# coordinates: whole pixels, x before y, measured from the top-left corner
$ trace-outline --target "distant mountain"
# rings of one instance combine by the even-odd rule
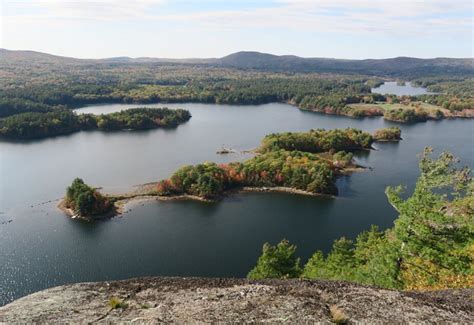
[[[84,60],[67,57],[59,56],[54,55],[40,52],[24,50],[14,50],[0,49],[0,62],[3,64],[17,64],[46,63],[78,63],[82,61],[88,61]]]
[[[127,65],[156,63],[167,64],[188,64],[248,70],[253,70],[274,72],[321,73],[364,74],[380,76],[405,77],[418,77],[436,75],[474,75],[474,59],[470,58],[461,59],[449,58],[443,58],[423,59],[407,57],[400,57],[385,59],[373,59],[357,60],[322,58],[304,58],[292,55],[285,55],[279,56],[265,53],[244,51],[231,54],[222,58],[196,59],[198,58],[182,59],[156,58],[143,57],[141,58],[119,57],[100,59],[79,59],[59,56],[33,51],[14,51],[0,48],[0,65],[31,64],[64,64],[71,65],[94,64],[123,64]]]
[[[375,59],[353,60],[322,58],[302,58],[297,56],[287,55],[280,56],[256,52],[237,52],[217,60],[220,65],[240,69],[251,69],[267,71],[316,72],[355,73],[381,75],[420,74],[474,74],[474,59],[464,59],[442,58],[424,59],[405,57],[401,57],[386,59]]]

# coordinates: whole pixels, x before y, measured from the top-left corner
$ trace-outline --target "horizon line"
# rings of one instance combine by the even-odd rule
[[[173,57],[145,56],[132,57],[130,56],[121,55],[106,57],[77,57],[58,54],[36,50],[26,49],[11,49],[0,47],[0,50],[4,50],[12,52],[30,52],[49,55],[59,57],[80,60],[107,60],[121,58],[136,60],[137,59],[150,59],[173,60],[204,60],[221,59],[234,54],[241,53],[253,53],[257,54],[270,55],[278,57],[291,56],[303,59],[318,59],[341,60],[363,61],[366,60],[385,60],[401,58],[408,58],[425,60],[436,59],[462,59],[473,60],[474,57],[447,57],[443,56],[439,57],[421,57],[401,55],[392,57],[374,58],[367,57],[362,59],[354,58],[330,57],[321,57],[315,56],[313,57],[299,56],[295,54],[275,54],[267,52],[263,52],[256,50],[242,50],[230,53],[220,57]]]

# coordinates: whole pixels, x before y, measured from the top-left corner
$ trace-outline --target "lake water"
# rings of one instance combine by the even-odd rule
[[[398,96],[408,95],[413,96],[427,94],[435,94],[426,90],[428,89],[421,87],[416,87],[412,86],[409,82],[402,86],[397,84],[397,82],[386,82],[378,87],[371,89],[372,93],[387,94],[394,94]]]
[[[206,161],[227,162],[249,157],[244,155],[217,155],[215,151],[224,146],[239,149],[255,148],[263,136],[269,133],[287,131],[304,131],[314,128],[339,128],[354,127],[371,132],[378,128],[396,125],[378,118],[360,120],[301,111],[286,104],[271,104],[256,106],[236,106],[193,104],[172,104],[171,108],[181,107],[192,111],[191,120],[175,129],[107,133],[93,131],[28,142],[0,142],[0,305],[26,294],[49,287],[72,282],[108,280],[155,275],[244,277],[257,260],[264,242],[276,243],[285,237],[299,246],[297,252],[305,261],[316,249],[328,250],[333,240],[341,236],[354,237],[374,223],[385,229],[391,226],[396,214],[385,198],[384,190],[387,185],[407,184],[411,190],[418,175],[417,156],[427,144],[438,150],[449,150],[461,157],[465,165],[474,166],[474,120],[454,120],[434,121],[413,125],[401,125],[404,140],[399,143],[376,144],[378,150],[356,156],[358,162],[374,169],[338,179],[340,196],[334,199],[281,194],[248,193],[231,196],[218,203],[186,202],[163,202],[137,203],[129,206],[132,210],[121,217],[94,223],[86,223],[68,218],[55,208],[57,201],[74,178],[81,177],[92,186],[102,186],[109,191],[125,191],[134,185],[165,178],[182,165]],[[138,105],[104,105],[85,108],[83,112],[105,113]]]

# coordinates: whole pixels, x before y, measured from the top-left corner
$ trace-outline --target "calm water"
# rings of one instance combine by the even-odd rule
[[[412,96],[426,94],[434,94],[430,92],[425,88],[412,86],[408,81],[404,86],[397,85],[397,82],[386,82],[378,87],[371,90],[373,93],[386,94],[394,94],[398,96],[408,95]]]
[[[41,289],[70,282],[108,280],[151,275],[214,276],[243,277],[255,263],[264,241],[275,243],[285,237],[298,245],[298,254],[306,259],[317,249],[328,250],[333,240],[343,235],[353,238],[372,223],[384,228],[391,226],[396,214],[386,200],[383,191],[387,185],[407,184],[411,189],[418,174],[416,155],[427,145],[451,151],[462,158],[464,164],[474,167],[474,120],[453,120],[402,126],[404,140],[398,144],[377,144],[377,150],[357,157],[359,162],[374,169],[339,179],[340,197],[333,199],[277,194],[248,193],[232,196],[218,203],[209,204],[198,202],[157,202],[132,204],[130,212],[121,217],[94,223],[85,223],[68,218],[55,208],[55,199],[60,198],[73,179],[78,176],[94,186],[103,186],[109,191],[125,191],[133,185],[164,178],[181,165],[207,161],[223,162],[247,158],[241,155],[215,155],[216,150],[223,145],[237,149],[255,148],[263,136],[271,132],[307,130],[313,128],[336,128],[355,127],[370,131],[393,124],[378,118],[361,120],[304,112],[285,104],[272,104],[257,106],[236,106],[189,104],[168,105],[189,109],[193,116],[190,121],[174,130],[154,130],[143,132],[119,132],[115,133],[85,132],[37,141],[16,143],[0,142],[0,304]],[[131,107],[126,105],[107,105],[84,108],[84,112],[109,112]]]

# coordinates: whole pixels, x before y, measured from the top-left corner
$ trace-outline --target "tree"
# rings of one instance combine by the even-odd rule
[[[416,184],[413,194],[407,199],[403,199],[403,187],[388,187],[386,192],[390,202],[399,213],[393,230],[400,253],[400,265],[406,288],[431,288],[464,286],[469,281],[474,280],[472,264],[473,260],[474,234],[473,229],[474,201],[474,186],[469,168],[456,168],[457,159],[449,153],[442,153],[436,161],[431,158],[432,148],[426,148],[420,161],[421,175]]]
[[[108,211],[112,208],[112,205],[107,198],[101,195],[98,191],[84,183],[85,182],[81,179],[77,177],[67,189],[65,201],[67,207],[71,208],[76,213],[80,215],[85,217],[102,214]]]
[[[300,264],[300,259],[295,256],[296,246],[292,245],[288,241],[284,239],[274,247],[268,243],[263,244],[262,254],[258,260],[257,265],[248,273],[248,278],[253,279],[278,278],[280,279],[285,278],[293,278],[301,276],[302,270]]]
[[[310,279],[322,279],[330,277],[326,268],[326,263],[324,255],[321,251],[316,251],[310,258],[305,265],[303,270],[302,277]]]
[[[326,259],[326,267],[331,279],[352,279],[355,265],[354,248],[352,241],[342,237],[334,242],[331,252],[328,255]]]
[[[331,251],[325,259],[323,252],[318,251],[310,258],[304,268],[302,276],[311,279],[332,279],[354,281],[388,288],[409,289],[433,289],[470,287],[474,281],[473,257],[474,245],[474,185],[469,168],[458,168],[456,164],[459,160],[449,153],[443,153],[436,159],[431,158],[432,148],[426,148],[420,160],[421,175],[416,184],[414,192],[406,199],[402,187],[389,187],[386,191],[388,199],[399,213],[393,227],[382,232],[375,226],[360,234],[354,243],[344,237],[335,241]],[[260,258],[256,268],[252,271],[262,278],[272,274],[271,259],[276,248],[264,245],[264,253]],[[292,247],[289,243],[285,242],[286,246]]]

